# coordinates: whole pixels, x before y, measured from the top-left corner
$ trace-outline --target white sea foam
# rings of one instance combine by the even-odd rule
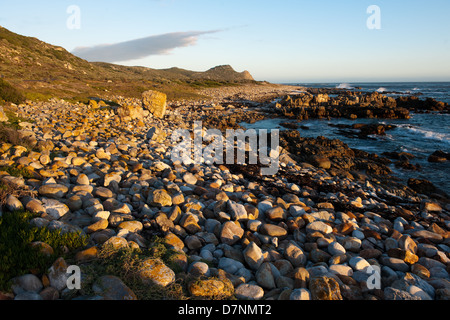
[[[386,88],[382,87],[381,87],[376,90],[378,93],[382,93],[388,91]]]
[[[445,142],[449,144],[450,144],[450,134],[446,133],[441,133],[429,130],[422,129],[411,125],[404,124],[404,125],[400,124],[399,127],[403,128],[412,132],[420,134],[424,136],[424,138],[436,140]]]
[[[337,86],[335,87],[338,89],[354,89],[354,87],[347,83],[342,83]]]

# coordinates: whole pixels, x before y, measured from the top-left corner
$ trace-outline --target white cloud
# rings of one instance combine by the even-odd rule
[[[202,35],[219,32],[219,30],[215,30],[211,31],[196,31],[169,33],[160,35],[156,35],[114,44],[105,44],[88,47],[77,47],[71,53],[90,62],[106,62],[113,63],[139,59],[152,55],[162,55],[167,54],[175,48],[184,47],[195,45],[199,37]]]

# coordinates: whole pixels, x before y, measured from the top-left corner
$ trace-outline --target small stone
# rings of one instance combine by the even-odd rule
[[[94,196],[102,199],[106,199],[111,198],[115,195],[113,193],[110,189],[103,187],[97,187],[99,188],[95,188],[94,192]]]
[[[327,249],[330,254],[333,255],[341,255],[346,253],[346,252],[345,248],[339,243],[337,242],[333,242],[329,244]]]
[[[162,260],[149,258],[142,262],[141,267],[139,274],[140,279],[145,283],[154,284],[165,287],[175,282],[175,273],[171,269],[166,266]]]
[[[269,290],[274,289],[276,288],[275,277],[273,273],[273,268],[277,269],[270,263],[266,262],[260,266],[255,275],[256,280],[258,284],[259,285],[264,288]]]
[[[104,149],[102,148],[101,148],[97,150],[95,156],[96,154],[96,157],[100,160],[110,160],[111,158],[110,154],[106,153]]]
[[[328,225],[321,221],[315,221],[311,223],[309,223],[306,227],[306,231],[310,233],[317,231],[321,232],[325,234],[328,234],[332,232],[332,227]]]
[[[201,231],[202,229],[200,225],[198,224],[197,219],[192,215],[194,214],[185,214],[180,221],[180,226],[184,228],[188,233],[192,234],[196,234],[196,233]]]
[[[304,208],[299,206],[292,205],[289,209],[289,212],[292,217],[300,217],[305,214],[306,214],[306,212]]]
[[[67,194],[68,190],[69,190],[67,186],[59,184],[48,184],[40,187],[38,192],[41,196],[51,198],[57,199],[62,198]]]
[[[109,185],[113,182],[116,182],[118,185],[121,181],[121,175],[116,173],[109,173],[104,176],[104,182],[103,186],[106,187],[111,186]]]
[[[194,281],[188,284],[188,289],[192,296],[197,297],[209,298],[216,297],[222,297],[226,298],[232,296],[234,292],[234,287],[230,280],[226,279],[211,279]]]
[[[90,234],[98,231],[103,230],[107,228],[109,224],[108,220],[104,219],[102,219],[86,227],[86,233]]]
[[[422,210],[431,211],[431,212],[442,211],[442,207],[437,203],[436,202],[424,201],[423,203],[422,201],[421,208]]]
[[[184,244],[183,242],[178,236],[171,232],[169,232],[165,235],[164,240],[165,238],[165,244],[179,251],[183,250],[184,246]]]
[[[92,217],[94,221],[103,220],[108,220],[111,214],[109,211],[98,211],[92,215]]]
[[[192,185],[196,185],[197,181],[198,181],[196,177],[191,173],[187,173],[183,175],[183,180],[188,184]]]
[[[122,300],[138,300],[135,294],[129,287],[124,284],[122,280],[114,276],[107,275],[99,278],[94,284],[92,288],[95,294],[103,297],[104,299],[117,301]]]
[[[50,301],[54,301],[59,299],[60,295],[58,290],[52,287],[47,287],[43,289],[39,294],[42,298],[43,300]]]
[[[300,268],[296,268],[293,272],[294,286],[296,288],[307,288],[309,283],[310,277],[309,271],[306,268],[302,267],[298,267]]]
[[[355,271],[359,271],[366,272],[370,265],[368,261],[361,257],[356,256],[352,258],[351,258],[349,262],[349,264]]]
[[[396,258],[381,256],[379,260],[381,264],[385,265],[396,271],[406,272],[409,271],[409,267],[403,260]]]
[[[113,236],[104,242],[103,245],[104,247],[108,247],[109,246],[116,250],[123,248],[128,248],[129,246],[127,241],[125,238],[116,236]]]
[[[16,197],[12,195],[8,195],[6,201],[5,206],[8,211],[13,212],[23,210],[23,205]]]
[[[440,243],[443,239],[442,235],[426,230],[419,230],[411,233],[411,235],[412,237],[425,239],[434,243]]]
[[[289,298],[291,300],[311,300],[311,294],[309,290],[305,288],[297,288],[299,289],[292,290],[292,291]]]
[[[35,242],[30,243],[31,247],[35,248],[42,254],[49,257],[50,256],[54,254],[54,251],[52,247],[46,243],[44,242],[39,241],[35,241]]]
[[[235,295],[237,299],[244,300],[259,300],[263,298],[264,294],[264,289],[257,285],[244,283],[238,286],[235,291]]]
[[[67,281],[69,277],[69,275],[67,272],[68,265],[64,259],[62,258],[58,258],[49,269],[48,272],[48,276],[50,283],[50,285],[59,291],[62,291],[67,285]]]
[[[245,249],[243,252],[244,258],[247,264],[250,268],[254,270],[258,270],[258,269],[264,261],[264,256],[261,249],[253,242],[251,242]]]
[[[202,248],[203,245],[200,238],[198,236],[194,235],[189,235],[191,236],[187,236],[184,240],[184,242],[187,248],[188,248],[191,250],[197,250],[201,248]]]
[[[323,276],[321,277],[314,278],[310,280],[309,288],[311,293],[312,300],[343,300],[338,282],[335,279]]]
[[[209,277],[210,275],[210,270],[208,264],[205,263],[200,261],[197,261],[190,265],[190,266],[188,269],[189,274],[195,277],[203,277],[201,276]]]
[[[425,267],[419,264],[413,264],[415,265],[411,266],[411,272],[417,275],[423,279],[427,279],[430,278],[430,271]]]
[[[412,285],[408,287],[408,292],[414,296],[418,297],[421,300],[433,300],[424,290],[416,286]]]
[[[127,230],[131,232],[139,232],[143,230],[143,224],[139,221],[133,220],[135,221],[126,221],[119,224],[118,228]]]
[[[272,203],[266,200],[265,200],[258,203],[257,208],[261,214],[265,214],[266,211],[272,208]]]
[[[13,279],[12,280],[12,287],[14,294],[18,294],[23,291],[38,293],[43,289],[43,285],[40,279],[36,276],[32,274],[25,274],[27,275],[20,276]]]
[[[360,249],[362,244],[361,240],[355,237],[348,237],[343,240],[343,245],[346,250],[354,252],[358,252]]]
[[[291,262],[294,267],[300,267],[305,265],[307,260],[307,258],[305,254],[301,248],[294,241],[290,241],[285,250],[284,253],[285,258]]]
[[[220,238],[221,242],[229,245],[233,245],[234,244],[242,238],[244,234],[244,230],[238,224],[231,221],[229,221],[224,223],[222,229],[220,233]]]
[[[391,287],[386,287],[384,290],[384,296],[385,300],[420,300],[420,298],[413,295],[408,292]]]
[[[277,206],[277,207],[272,208],[268,209],[265,213],[266,218],[272,221],[276,222],[284,220],[287,218],[287,215],[285,211],[282,207]]]
[[[70,210],[68,206],[56,200],[52,199],[42,199],[43,205],[45,209],[46,213],[54,219],[59,219],[67,214]]]
[[[152,206],[161,207],[168,207],[172,206],[173,202],[172,203],[172,198],[166,190],[162,189],[157,189],[159,190],[154,190],[150,195],[147,201],[148,204]]]
[[[419,259],[419,257],[411,252],[412,251],[406,251],[399,248],[395,248],[388,250],[388,252],[387,252],[390,257],[397,258],[402,260],[409,264],[415,264]]]
[[[287,230],[279,226],[271,224],[266,223],[261,225],[260,230],[261,234],[266,235],[273,237],[284,237],[288,234]]]
[[[81,166],[86,163],[86,160],[84,158],[80,157],[76,157],[72,158],[72,162],[71,160],[72,165],[77,166]]]
[[[412,253],[416,254],[417,252],[417,245],[416,243],[410,236],[406,235],[402,235],[398,241],[398,247],[403,250],[412,252]]]
[[[50,163],[51,162],[51,158],[48,155],[44,154],[45,155],[41,155],[39,158],[39,160],[42,165],[46,165]]]
[[[31,211],[29,212],[34,213],[41,214],[46,212],[46,210],[42,204],[42,202],[36,199],[33,199],[27,203],[26,206],[26,210]]]
[[[79,252],[75,255],[75,260],[78,262],[85,262],[96,258],[99,252],[99,249],[95,246],[92,247]]]
[[[227,207],[232,219],[236,221],[243,220],[247,219],[248,217],[247,212],[244,206],[245,205],[240,204],[230,200],[228,200],[227,203]]]
[[[347,265],[335,264],[336,265],[331,265],[329,268],[330,271],[340,275],[349,276],[351,277],[353,274],[353,269]]]

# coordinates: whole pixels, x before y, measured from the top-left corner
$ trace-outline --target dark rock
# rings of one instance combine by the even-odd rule
[[[411,177],[408,181],[408,186],[415,191],[422,194],[430,194],[436,192],[436,187],[430,182],[431,181],[412,178]]]

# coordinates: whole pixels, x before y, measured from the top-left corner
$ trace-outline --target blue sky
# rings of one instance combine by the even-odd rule
[[[198,71],[204,71],[216,65],[230,64],[238,71],[248,70],[259,80],[267,80],[273,82],[347,82],[376,81],[450,81],[450,1],[446,0],[369,0],[316,1],[310,0],[154,0],[140,1],[90,0],[14,1],[0,0],[0,24],[14,32],[35,37],[73,52],[89,51],[89,57],[105,59],[105,50],[117,54],[111,60],[122,54],[128,60],[117,62],[126,65],[138,65],[156,68],[178,67]],[[366,23],[371,14],[366,13],[370,4],[380,7],[381,29],[370,30]],[[80,29],[69,29],[66,22],[72,16],[66,12],[69,5],[76,5],[80,10]],[[98,47],[101,45],[116,45],[111,47]]]

